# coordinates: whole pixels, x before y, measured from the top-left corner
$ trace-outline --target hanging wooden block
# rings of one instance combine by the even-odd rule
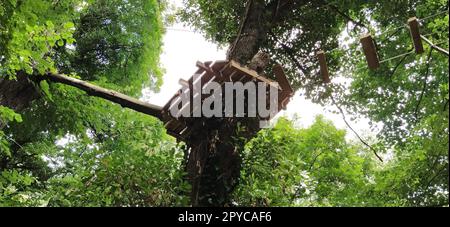
[[[416,54],[420,54],[424,53],[424,49],[420,33],[420,25],[417,18],[415,17],[408,19],[408,24],[410,29],[411,37],[413,41]]]
[[[374,70],[379,68],[380,66],[380,64],[374,41],[371,35],[369,34],[362,36],[360,40],[360,41],[363,47],[364,54],[365,54],[368,65],[371,70]]]
[[[320,67],[320,71],[322,76],[323,83],[327,83],[326,84],[331,82],[329,74],[329,72],[327,64],[326,56],[324,51],[320,51],[317,53],[317,57],[319,62]]]

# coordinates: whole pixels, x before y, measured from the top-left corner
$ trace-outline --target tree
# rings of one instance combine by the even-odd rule
[[[425,116],[438,112],[443,116],[448,116],[448,58],[427,46],[429,57],[422,55],[408,55],[397,61],[392,60],[385,62],[379,70],[375,71],[368,70],[357,41],[359,34],[367,32],[378,34],[377,41],[379,55],[384,59],[412,50],[412,44],[408,32],[403,25],[409,17],[427,18],[423,21],[422,34],[431,33],[432,41],[442,43],[448,50],[448,45],[445,41],[448,34],[448,16],[435,17],[443,12],[448,11],[448,3],[444,1],[380,1],[375,2],[359,1],[285,1],[281,0],[267,1],[236,1],[216,2],[212,5],[209,1],[195,0],[186,0],[187,9],[181,12],[182,20],[202,31],[209,39],[223,45],[231,44],[228,57],[244,64],[259,50],[267,52],[286,67],[289,78],[301,95],[305,95],[313,101],[324,105],[335,106],[345,115],[344,110],[355,115],[367,116],[375,122],[383,121],[384,129],[379,136],[380,142],[376,147],[381,154],[394,145],[400,150],[406,149],[405,141],[410,141],[412,129],[418,126]],[[318,67],[315,60],[315,54],[320,50],[333,50],[327,55],[331,73],[350,81],[350,85],[335,83],[325,86],[318,75]],[[335,37],[342,37],[351,41],[347,48]],[[444,124],[443,130],[448,132],[448,127]],[[442,153],[449,151],[444,147]],[[449,138],[444,133],[443,138]]]
[[[186,204],[187,178],[191,185],[191,204],[195,206],[225,206],[233,200],[239,204],[258,205],[415,205],[419,206],[442,205],[448,195],[448,150],[444,141],[448,141],[448,58],[426,45],[427,55],[406,55],[398,61],[389,60],[377,71],[367,71],[362,55],[358,55],[357,35],[362,32],[376,32],[378,51],[383,60],[412,48],[408,33],[398,28],[392,20],[403,22],[411,16],[424,17],[422,31],[432,42],[448,48],[448,43],[441,43],[448,35],[448,16],[441,18],[442,10],[448,11],[448,3],[444,1],[420,0],[413,3],[409,1],[341,1],[337,2],[276,0],[220,1],[185,0],[186,8],[180,13],[181,19],[202,31],[208,38],[222,45],[230,45],[228,58],[247,66],[259,50],[269,54],[273,61],[284,65],[295,88],[315,102],[325,105],[336,105],[342,114],[362,115],[384,123],[384,129],[371,149],[381,153],[391,152],[396,160],[383,167],[373,161],[361,147],[345,143],[343,133],[321,119],[310,129],[297,131],[284,121],[278,126],[284,130],[264,131],[244,149],[245,145],[259,130],[258,119],[206,119],[186,143],[187,148],[180,148],[163,133],[161,122],[84,94],[80,89],[92,96],[98,96],[131,108],[145,105],[125,95],[137,97],[144,85],[156,89],[162,80],[158,57],[161,50],[162,19],[160,13],[165,6],[163,1],[111,0],[89,1],[65,0],[56,2],[23,0],[13,0],[0,3],[0,106],[0,119],[1,170],[0,187],[6,197],[0,200],[6,205],[50,205],[54,206],[95,205],[133,206]],[[324,86],[316,74],[315,53],[321,49],[330,51],[328,61],[332,73],[346,79],[350,85],[335,83]],[[284,141],[292,138],[306,139],[300,143],[294,141],[282,152],[276,148],[274,154],[261,153],[257,148],[272,149],[270,141],[285,147]],[[321,151],[327,151],[324,156],[305,153],[299,157],[294,152]],[[273,170],[282,180],[260,176]],[[305,188],[309,177],[319,182]],[[284,175],[294,168],[301,175]],[[275,183],[283,183],[283,188],[269,188]],[[348,39],[350,44],[344,45],[337,37]],[[307,163],[315,171],[305,174]],[[182,161],[182,149],[190,153]],[[139,111],[156,116],[153,111]],[[255,181],[257,188],[247,188]],[[115,90],[107,92],[99,86]],[[308,199],[306,190],[313,192]],[[409,174],[414,169],[419,175]],[[268,66],[265,74],[271,75]],[[317,162],[320,168],[314,169]]]
[[[80,90],[42,80],[48,72],[61,72],[135,96],[139,94],[144,86],[158,87],[162,74],[159,64],[163,27],[160,12],[166,6],[155,1],[55,1],[2,1],[1,35],[1,54],[0,103],[22,113],[17,115],[6,107],[2,107],[0,115],[1,166],[0,191],[5,197],[0,197],[0,205],[5,206],[36,205],[65,206],[158,206],[179,204],[186,205],[186,192],[189,188],[180,169],[183,154],[173,140],[166,135],[162,124],[153,118],[126,110],[99,99],[87,96]],[[98,56],[92,61],[80,62],[83,56]],[[20,125],[11,121],[23,121]],[[91,48],[98,46],[98,50]]]

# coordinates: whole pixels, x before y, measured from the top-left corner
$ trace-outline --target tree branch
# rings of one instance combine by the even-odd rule
[[[446,103],[444,105],[443,111],[446,111],[447,109],[448,104],[449,106],[449,99],[447,99]]]
[[[372,151],[379,160],[380,162],[384,162],[382,158],[378,155],[377,151],[367,142],[355,131],[347,120],[345,114],[343,110],[336,102],[333,96],[330,96],[333,103],[338,109],[342,116],[345,123],[348,127],[357,137],[360,141],[362,143]]]
[[[307,73],[307,71],[296,58],[295,54],[294,54],[293,50],[279,40],[273,32],[269,31],[270,36],[274,39],[276,43],[280,44],[283,49],[287,54],[291,60],[303,73],[305,76]]]
[[[419,117],[418,118],[419,113],[418,112],[422,101],[427,88],[429,75],[430,73],[430,63],[432,55],[433,49],[430,49],[430,51],[427,60],[427,66],[426,73],[423,85],[423,88],[421,94],[419,98],[419,100],[416,106],[414,114],[417,122]]]
[[[346,19],[346,20],[351,22],[355,24],[356,26],[367,29],[369,28],[361,22],[356,20],[352,18],[351,17],[340,10],[339,9],[339,8],[331,4],[327,7],[334,11],[339,15]]]
[[[397,64],[393,70],[392,70],[390,75],[389,78],[392,78],[398,69],[406,59],[409,55],[405,55]],[[408,52],[412,51],[412,49],[410,50],[408,50]]]
[[[162,107],[146,103],[132,97],[130,97],[121,93],[106,89],[89,83],[85,81],[80,80],[63,75],[59,74],[48,74],[43,77],[43,79],[50,81],[63,84],[78,88],[88,93],[88,95],[105,99],[112,102],[144,114],[153,116],[162,119]],[[37,79],[42,81],[42,77]]]

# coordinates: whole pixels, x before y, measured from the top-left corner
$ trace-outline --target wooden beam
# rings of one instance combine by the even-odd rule
[[[185,87],[189,87],[189,82],[181,78],[180,80],[179,78],[179,84]]]
[[[207,65],[199,61],[197,61],[196,64],[197,67],[204,70],[205,71],[209,73],[214,73],[214,71]]]
[[[410,29],[411,37],[413,41],[414,46],[416,53],[416,54],[420,54],[424,53],[424,49],[421,37],[420,30],[420,25],[417,18],[415,17],[413,17],[408,20],[408,24]]]
[[[273,67],[273,71],[275,75],[277,81],[283,92],[291,96],[294,94],[294,91],[291,86],[289,82],[281,65],[277,64]]]
[[[322,76],[323,83],[325,83],[327,84],[331,82],[329,74],[329,70],[327,64],[326,56],[324,51],[320,51],[317,53],[317,57],[319,62],[320,67],[320,71]]]
[[[374,41],[371,35],[369,34],[365,34],[367,35],[362,36],[360,40],[361,43],[363,47],[364,54],[365,54],[368,65],[371,70],[375,70],[379,68],[380,66],[380,64]]]
[[[156,117],[162,120],[162,107],[146,103],[141,101],[137,99],[118,92],[106,89],[92,84],[87,82],[63,75],[59,74],[48,74],[40,78],[36,78],[40,80],[45,79],[54,82],[63,84],[78,88],[86,92],[88,95],[98,97],[112,102],[120,105],[123,107],[131,109],[136,111],[142,113]]]
[[[243,73],[253,77],[260,81],[264,82],[270,85],[271,86],[276,87],[276,88],[281,90],[281,87],[274,81],[267,78],[261,76],[255,71],[242,66],[238,63],[234,61],[230,61],[229,66],[230,68],[239,72],[239,73]]]

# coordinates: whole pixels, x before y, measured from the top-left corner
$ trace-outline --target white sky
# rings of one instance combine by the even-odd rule
[[[200,33],[192,32],[193,28],[187,27],[182,24],[175,24],[170,27],[175,29],[168,29],[164,38],[164,52],[161,58],[162,64],[166,71],[163,79],[164,83],[160,90],[162,91],[156,94],[144,92],[145,101],[162,106],[166,104],[169,100],[182,86],[178,84],[179,78],[188,79],[197,70],[195,63],[198,61],[207,61],[224,60],[226,57],[226,50],[217,48],[219,46],[207,41]],[[321,114],[334,123],[339,129],[347,129],[345,123],[340,115],[335,115],[326,110],[320,105],[314,104],[300,95],[296,95],[290,103],[287,110],[280,112],[277,116],[285,116],[290,119],[296,118],[300,127],[308,127],[313,123],[315,116]],[[372,134],[367,119],[361,119],[357,122],[352,122],[352,127],[361,135]],[[181,0],[171,0],[171,2],[176,4],[178,7],[182,6]],[[356,137],[348,130],[348,139],[353,139]],[[351,116],[347,116],[348,120]]]

